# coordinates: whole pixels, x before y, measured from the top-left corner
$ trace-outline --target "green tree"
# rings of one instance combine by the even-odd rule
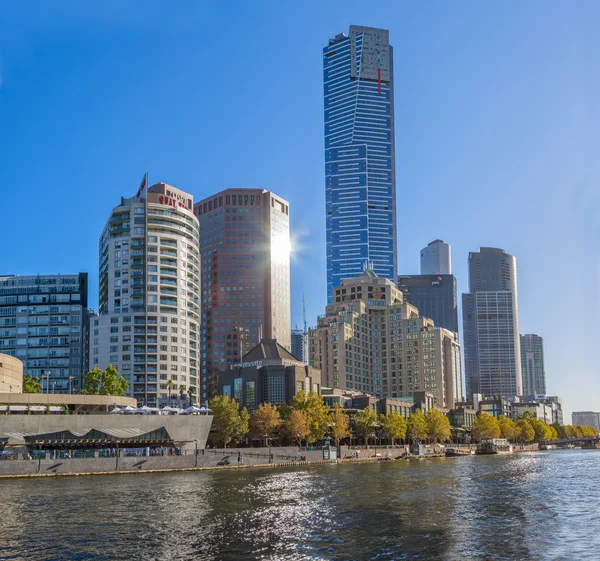
[[[27,376],[23,378],[23,393],[35,393],[39,394],[42,393],[42,387],[39,379],[31,376]]]
[[[102,377],[100,389],[100,394],[114,396],[122,396],[128,392],[129,388],[127,380],[123,377],[122,377],[114,366],[110,365],[104,370]]]
[[[473,424],[472,433],[473,438],[479,441],[485,439],[496,438],[500,437],[500,427],[498,419],[489,414],[484,412],[476,416]]]
[[[272,437],[281,424],[280,414],[276,406],[269,403],[261,403],[255,411],[251,414],[249,424],[251,436],[267,438]]]
[[[395,441],[399,439],[406,439],[407,425],[406,419],[397,413],[389,413],[387,414],[381,414],[379,418],[382,431],[385,436],[390,439],[392,444],[395,444]]]
[[[450,423],[448,418],[440,411],[436,408],[432,408],[427,413],[426,418],[429,438],[435,442],[439,441],[444,442],[450,439],[451,435]]]
[[[423,441],[428,438],[428,429],[426,417],[420,409],[418,409],[413,413],[411,414],[407,422],[407,437],[414,441],[416,440]]]
[[[515,424],[513,420],[501,414],[498,418],[498,422],[500,429],[500,435],[501,437],[511,441],[515,439],[516,431]]]
[[[368,444],[368,439],[375,434],[376,430],[377,414],[369,407],[367,407],[359,411],[356,415],[354,420],[357,432],[364,440],[365,444]]]
[[[288,416],[282,424],[281,431],[283,435],[288,437],[289,439],[296,438],[300,447],[302,443],[302,440],[306,438],[310,431],[309,426],[308,419],[305,413],[300,410],[291,410]]]
[[[303,411],[307,416],[309,427],[309,433],[307,436],[308,442],[313,443],[322,440],[325,435],[328,431],[331,423],[331,417],[328,409],[321,396],[313,392],[309,393],[308,397],[303,391],[299,391],[294,397],[291,402],[292,409]]]
[[[103,371],[96,367],[84,376],[83,387],[80,393],[90,395],[100,395],[121,396],[126,394],[129,389],[129,385],[126,379],[120,375],[114,366],[110,365]]]
[[[215,430],[211,435],[211,439],[217,444],[222,444],[225,448],[232,441],[237,442],[247,434],[249,426],[249,415],[245,407],[240,413],[238,403],[233,399],[228,396],[217,396],[209,401],[209,407],[213,412],[213,421],[212,425]]]
[[[84,394],[95,395],[100,394],[101,383],[103,372],[100,368],[95,367],[90,371],[85,374],[83,382],[83,386],[80,393]]]
[[[516,421],[515,438],[520,441],[526,443],[532,442],[535,437],[535,433],[534,429],[531,424],[527,419],[521,418]]]
[[[343,407],[338,404],[337,403],[331,416],[332,424],[332,435],[336,443],[336,446],[339,446],[340,441],[345,438],[351,436],[351,431],[348,417]]]

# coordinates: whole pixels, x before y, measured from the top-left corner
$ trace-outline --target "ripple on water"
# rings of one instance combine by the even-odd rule
[[[241,470],[136,476],[41,479],[0,481],[0,559],[57,560],[107,560],[138,559],[167,561],[195,559],[218,560],[250,559],[271,560],[499,560],[597,560],[600,547],[596,507],[600,498],[600,452],[575,450],[496,457],[459,458],[428,461],[324,466],[308,469]]]

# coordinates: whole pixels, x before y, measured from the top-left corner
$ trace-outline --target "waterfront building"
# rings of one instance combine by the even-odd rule
[[[219,373],[219,393],[235,399],[240,405],[251,411],[255,409],[263,402],[279,405],[291,400],[299,391],[320,393],[321,385],[321,376],[319,371],[297,360],[295,356],[273,339],[262,339],[260,343],[243,356],[241,362],[233,364],[226,370]]]
[[[303,330],[297,329],[293,329],[291,332],[291,351],[294,356],[300,361],[305,362],[305,342],[306,338]]]
[[[397,286],[402,292],[405,300],[418,308],[419,314],[433,320],[436,326],[444,328],[458,334],[458,323],[456,278],[451,274],[425,274],[420,275],[399,275]]]
[[[336,406],[340,406],[347,410],[359,411],[366,408],[370,408],[378,414],[384,414],[393,413],[398,414],[407,419],[416,409],[421,407],[421,402],[417,403],[412,399],[406,398],[390,398],[386,397],[380,398],[371,395],[353,391],[322,387],[321,390],[321,396],[325,404],[331,408]],[[434,396],[430,394],[427,395],[431,401],[433,407]]]
[[[546,378],[544,362],[544,349],[543,338],[535,334],[520,335],[521,358],[523,391],[524,395],[539,394],[546,394]]]
[[[488,398],[481,399],[478,404],[478,411],[481,413],[487,413],[495,417],[498,417],[503,414],[505,417],[512,418],[512,403],[509,401],[500,397],[486,397]]]
[[[477,412],[477,411],[467,404],[457,404],[455,408],[451,409],[448,414],[449,421],[452,427],[463,428],[472,428]]]
[[[121,198],[120,204],[113,209],[99,240],[99,314],[90,320],[90,367],[105,369],[110,363],[127,379],[131,396],[141,403],[151,404],[166,403],[172,393],[187,395],[192,402],[198,402],[199,377],[200,263],[198,239],[198,222],[193,213],[193,196],[161,181],[131,198]]]
[[[451,246],[438,239],[429,243],[427,247],[423,248],[420,253],[420,269],[421,275],[452,275],[451,258]]]
[[[563,426],[563,420],[562,401],[560,397],[556,396],[548,396],[544,394],[530,394],[516,397],[513,403],[513,417],[518,418],[523,412],[528,410],[535,416],[550,424],[555,423]]]
[[[335,36],[323,50],[324,93],[326,206],[327,293],[329,305],[333,303],[333,291],[346,279],[360,275],[365,262],[373,262],[372,269],[381,277],[395,280],[397,267],[394,116],[393,50],[389,43],[389,30],[351,25],[348,35],[342,33]]]
[[[82,375],[87,371],[88,353],[85,343],[87,327],[88,273],[70,274],[20,276],[16,275],[0,276],[0,352],[16,357],[22,361],[25,375],[41,379],[44,393],[66,393],[79,391]]]
[[[463,332],[465,355],[465,372],[467,395],[480,393],[486,396],[497,395],[509,400],[522,393],[521,358],[519,330],[516,258],[502,249],[481,247],[479,251],[469,253],[469,294],[463,294]]]
[[[587,426],[591,427],[600,432],[600,413],[596,412],[586,411],[580,412],[572,412],[572,425],[579,426]]]
[[[404,301],[402,294],[390,280],[378,277],[374,271],[366,270],[361,276],[345,280],[334,292],[334,304],[327,306],[325,315],[319,318],[317,326],[309,331],[309,363],[321,371],[324,387],[366,393],[377,397],[412,398],[418,391],[431,391],[439,408],[450,407],[462,397],[462,376],[459,344],[455,333],[436,327],[433,321],[420,315],[416,307]]]
[[[290,351],[291,339],[289,203],[274,193],[263,189],[226,189],[199,202],[193,207],[200,224],[200,250],[202,258],[202,316],[201,355],[202,401],[209,399],[218,393],[218,373],[237,362],[262,339],[277,339],[278,343]]]

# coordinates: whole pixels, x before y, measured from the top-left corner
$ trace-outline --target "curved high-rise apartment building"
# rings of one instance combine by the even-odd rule
[[[200,310],[200,268],[198,219],[193,214],[193,196],[161,182],[132,198],[122,198],[120,204],[114,208],[100,238],[99,251],[99,315],[90,320],[90,366],[104,369],[111,363],[128,380],[131,394],[140,403],[164,403],[176,395],[198,402],[198,357]]]

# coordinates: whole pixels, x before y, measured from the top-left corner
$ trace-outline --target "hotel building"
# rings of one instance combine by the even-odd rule
[[[379,277],[370,269],[358,277],[346,280],[334,292],[334,304],[327,306],[325,316],[319,317],[317,327],[309,330],[309,364],[321,371],[322,387],[363,392],[379,397],[402,398],[413,398],[416,391],[432,392],[438,407],[451,408],[462,398],[462,378],[460,348],[456,334],[448,330],[436,327],[433,321],[420,315],[416,307],[404,301],[402,294],[391,281]]]
[[[111,363],[129,382],[130,394],[140,403],[154,404],[166,402],[170,393],[184,394],[194,402],[198,402],[199,390],[200,278],[200,259],[198,241],[198,222],[193,213],[192,196],[161,181],[132,198],[122,198],[120,204],[113,209],[100,238],[99,247],[99,315],[90,320],[90,366],[104,369]]]

